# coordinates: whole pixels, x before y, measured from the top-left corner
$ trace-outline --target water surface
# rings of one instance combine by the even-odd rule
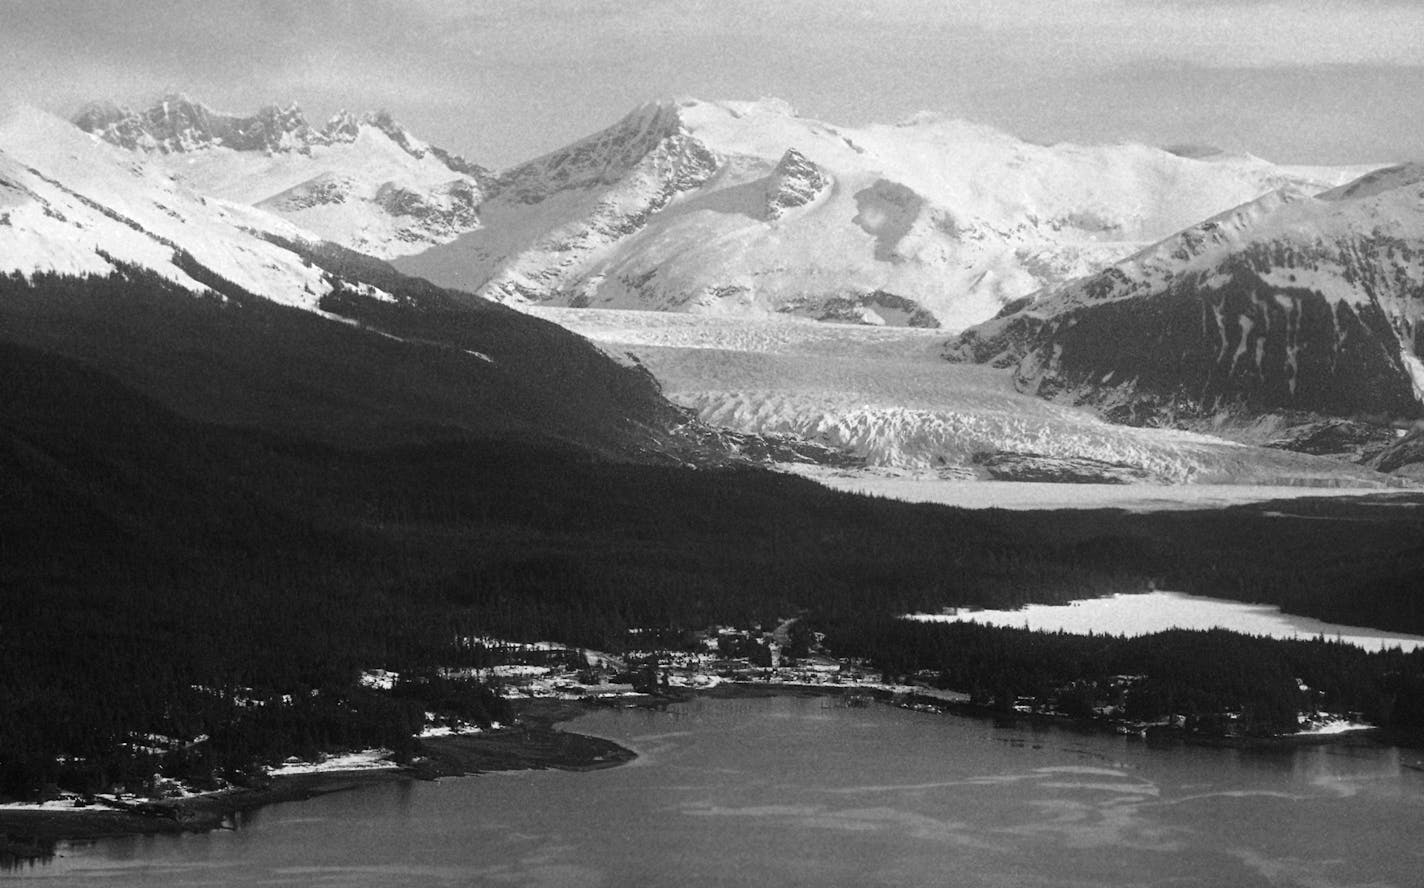
[[[1424,778],[1415,753],[1357,743],[1268,752],[1149,746],[1141,740],[1047,728],[997,727],[987,721],[909,712],[882,705],[861,709],[836,708],[820,698],[702,700],[660,711],[603,711],[576,721],[574,728],[620,740],[643,753],[632,765],[594,773],[531,772],[378,787],[260,810],[236,831],[177,837],[133,838],[65,848],[57,861],[28,871],[39,882],[94,885],[541,886],[1140,886],[1417,886],[1424,867]]]

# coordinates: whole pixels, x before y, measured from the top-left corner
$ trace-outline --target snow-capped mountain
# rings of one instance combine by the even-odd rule
[[[407,278],[379,260],[333,245],[266,211],[197,193],[167,174],[154,155],[118,148],[46,113],[25,107],[0,111],[0,344],[78,362],[189,420],[267,431],[348,447],[480,439],[543,442],[623,459],[724,459],[727,451],[683,432],[688,416],[665,401],[645,373],[621,367],[588,343],[561,328],[487,301],[460,299],[424,281]]]
[[[1033,145],[987,127],[924,114],[895,126],[839,127],[800,116],[782,102],[706,102],[687,100],[642,106],[608,129],[499,175],[480,209],[483,227],[398,262],[403,270],[505,302],[751,315],[782,312],[829,320],[964,327],[991,317],[1006,302],[1048,285],[1090,273],[1202,218],[1286,186],[1318,192],[1341,184],[1363,171],[1280,167],[1250,156],[1166,151],[1139,145]]]
[[[319,128],[312,126],[297,105],[265,107],[250,117],[221,113],[181,95],[169,95],[143,111],[93,104],[74,119],[76,126],[115,145],[144,155],[195,192],[268,209],[331,241],[385,259],[449,241],[480,225],[478,210],[490,177],[486,170],[414,137],[383,111],[359,116],[342,111]]]
[[[1140,423],[1189,419],[1240,406],[1253,413],[1281,409],[1408,419],[1424,412],[1424,246],[1424,166],[1413,164],[1382,169],[1314,198],[1297,190],[1281,190],[1200,223],[1097,274],[1044,292],[959,337],[950,350],[959,357],[1012,365],[1020,390],[1107,408],[1110,416]]]
[[[279,219],[244,206],[209,199],[186,188],[154,166],[126,152],[91,138],[59,118],[22,106],[0,115],[0,272],[52,272],[64,275],[108,275],[128,266],[148,270],[196,294],[244,291],[280,304],[312,309],[333,287],[325,274],[296,255],[252,233],[260,230],[298,241],[311,236]]]

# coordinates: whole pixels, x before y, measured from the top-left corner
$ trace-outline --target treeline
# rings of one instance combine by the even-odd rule
[[[673,465],[650,430],[606,406],[646,404],[647,393],[616,374],[613,389],[540,428],[540,401],[515,384],[518,369],[545,361],[538,397],[609,372],[580,344],[567,364],[539,351],[533,330],[527,354],[497,353],[498,371],[454,348],[425,350],[288,310],[225,307],[186,296],[134,296],[135,282],[116,274],[98,299],[83,288],[40,293],[26,280],[0,279],[0,379],[0,793],[23,796],[50,782],[81,790],[152,774],[144,736],[210,739],[163,761],[191,775],[241,773],[255,761],[356,744],[407,750],[420,706],[448,697],[449,687],[376,696],[359,686],[360,669],[379,667],[418,675],[477,656],[459,640],[472,636],[549,639],[620,651],[631,627],[701,628],[713,623],[766,624],[795,613],[836,629],[836,650],[892,659],[911,637],[878,634],[893,614],[967,604],[1008,607],[1159,587],[1280,603],[1303,614],[1424,633],[1424,510],[1325,503],[1283,506],[1301,517],[1274,517],[1257,508],[1174,514],[972,512],[858,497],[749,467],[697,468]],[[982,683],[990,695],[1033,686],[1035,640],[1007,634],[987,662],[1020,661],[1026,674]],[[462,707],[479,720],[504,716],[498,701],[468,687]],[[447,306],[401,332],[435,336],[453,315]],[[1164,665],[1164,707],[1189,692]],[[13,344],[17,340],[66,343],[66,357]],[[479,324],[467,318],[459,342],[479,346]],[[655,453],[638,462],[638,439]]]
[[[325,750],[385,747],[406,758],[415,753],[427,713],[476,724],[510,720],[509,705],[481,684],[441,679],[436,667],[470,661],[477,653],[457,643],[464,616],[451,609],[409,608],[386,596],[361,591],[338,572],[323,583],[257,585],[194,573],[181,584],[142,583],[97,589],[65,582],[28,586],[23,594],[5,594],[0,630],[0,794],[25,799],[47,785],[93,793],[118,784],[137,789],[157,774],[206,786],[218,778],[246,784],[267,765],[294,755],[308,759]],[[402,677],[390,693],[361,686],[362,669],[380,666],[399,672]]]
[[[1418,741],[1424,740],[1424,649],[1406,654],[1397,649],[1372,654],[1356,646],[1325,640],[1277,640],[1221,631],[1176,630],[1132,638],[1039,632],[969,623],[934,623],[881,619],[831,625],[825,642],[843,655],[863,657],[877,664],[892,677],[930,673],[938,686],[967,691],[977,705],[1008,712],[1016,705],[1088,718],[1108,707],[1121,719],[1146,723],[1181,716],[1188,732],[1217,736],[1224,734],[1271,735],[1295,732],[1298,712],[1349,713]]]

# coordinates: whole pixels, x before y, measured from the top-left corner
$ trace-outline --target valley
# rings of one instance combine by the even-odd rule
[[[993,477],[983,464],[985,456],[1020,453],[1068,461],[1087,459],[1101,464],[1091,481],[1132,484],[1132,490],[1083,492],[1081,502],[1108,505],[1120,500],[1200,502],[1215,495],[1227,502],[1297,495],[1309,488],[1338,488],[1347,493],[1380,490],[1406,483],[1340,460],[1254,446],[1198,432],[1113,424],[1093,411],[1020,393],[1003,369],[945,361],[942,356],[947,336],[942,331],[817,323],[790,318],[706,318],[671,313],[593,309],[526,308],[530,312],[589,338],[611,355],[650,371],[670,400],[692,410],[704,422],[745,432],[792,434],[866,460],[863,472],[796,466],[790,468],[837,487],[946,503],[993,502],[996,487],[977,484]],[[1029,505],[1037,489],[1051,502],[1078,495],[1051,486],[1018,488],[1014,499]],[[1004,473],[998,483],[1039,481]]]
[[[550,728],[549,706],[675,703],[689,689],[840,688],[847,710],[882,696],[905,707],[1254,747],[1343,725],[1370,727],[1380,743],[1418,744],[1424,728],[1424,558],[1414,366],[1418,265],[1409,224],[1419,179],[1412,171],[1275,165],[1247,155],[1178,153],[1139,145],[1035,145],[986,127],[930,116],[851,128],[802,117],[780,102],[654,102],[598,133],[497,173],[419,140],[385,113],[339,114],[317,128],[293,105],[234,116],[176,94],[143,111],[93,107],[72,124],[28,107],[0,116],[0,800],[19,800],[0,822],[17,844],[69,835],[53,818],[98,802],[177,830],[216,825],[165,796],[232,792],[256,804],[302,790],[319,764],[430,776],[504,763],[602,768],[632,753]],[[1152,588],[1214,599],[1227,621],[1111,636],[1099,608],[1164,603]],[[1085,635],[1020,624],[1053,608],[1094,612]],[[1262,610],[1323,636],[1254,637]],[[999,626],[904,616],[945,612],[997,614]],[[1317,252],[1283,247],[1289,244],[1329,233],[1338,245]],[[1151,399],[1188,391],[1198,412]],[[1370,646],[1335,641],[1345,626]]]

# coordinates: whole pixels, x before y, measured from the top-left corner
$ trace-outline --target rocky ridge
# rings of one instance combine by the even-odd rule
[[[934,321],[956,330],[983,320],[1017,297],[1094,271],[1206,216],[1286,186],[1317,193],[1350,180],[1344,169],[1279,167],[1249,156],[1120,146],[1032,145],[987,127],[922,113],[895,126],[843,127],[800,116],[784,102],[665,101],[642,106],[604,130],[497,175],[414,137],[386,114],[338,114],[318,128],[295,106],[270,106],[250,115],[225,114],[175,93],[141,111],[96,104],[75,118],[80,127],[126,149],[147,154],[200,193],[263,207],[341,245],[401,262],[404,271],[510,303],[647,309],[754,316],[783,312],[839,322],[885,324]],[[911,307],[882,311],[878,294],[891,294]]]
[[[1424,271],[1424,166],[1389,167],[1313,197],[1296,190],[1279,191],[1193,226],[1101,272],[1008,306],[999,317],[969,330],[950,343],[946,356],[1012,367],[1017,388],[1053,399],[1099,407],[1109,418],[1134,424],[1194,425],[1231,416],[1297,415],[1305,425],[1270,443],[1295,449],[1335,448],[1372,461],[1392,438],[1388,424],[1405,425],[1424,414]],[[1385,430],[1371,435],[1335,422],[1316,426],[1319,416],[1355,419]]]
[[[480,209],[483,226],[451,242],[399,260],[407,272],[515,304],[648,309],[745,316],[787,313],[845,322],[895,325],[925,315],[956,329],[991,317],[1004,303],[1041,287],[1090,273],[1206,216],[1287,186],[1318,192],[1349,180],[1344,170],[1280,167],[1245,156],[1185,157],[1144,146],[1035,146],[986,127],[924,114],[898,125],[850,129],[799,116],[782,101],[712,102],[683,100],[644,105],[610,128],[500,175]],[[879,292],[913,304],[907,311],[845,310],[877,301]]]
[[[218,112],[182,94],[169,94],[142,111],[102,103],[85,108],[73,121],[80,129],[116,146],[144,155],[197,192],[270,210],[328,240],[384,258],[427,249],[480,226],[479,207],[493,178],[488,170],[416,138],[384,111],[358,115],[343,110],[318,128],[310,124],[298,105],[268,106],[248,116]]]

